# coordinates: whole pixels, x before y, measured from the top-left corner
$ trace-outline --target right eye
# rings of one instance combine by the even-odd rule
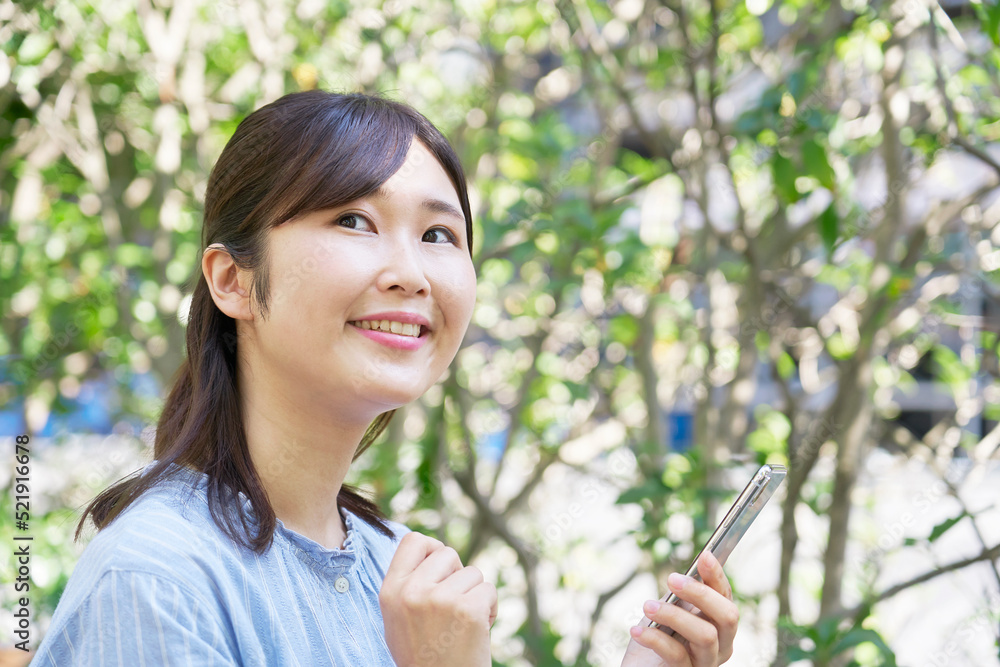
[[[373,229],[371,224],[367,219],[360,215],[355,213],[349,213],[342,215],[336,220],[336,224],[339,226],[362,231],[372,231]]]

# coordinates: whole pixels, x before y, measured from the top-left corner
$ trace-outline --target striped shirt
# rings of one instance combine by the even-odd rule
[[[330,550],[278,523],[271,548],[261,556],[237,545],[218,528],[208,510],[205,475],[179,466],[176,474],[154,486],[94,538],[81,555],[34,660],[32,666],[137,667],[144,665],[308,667],[321,665],[393,667],[394,663],[386,644],[378,592],[405,526],[389,523],[397,539],[387,538],[355,515],[343,511],[348,536],[342,548]]]

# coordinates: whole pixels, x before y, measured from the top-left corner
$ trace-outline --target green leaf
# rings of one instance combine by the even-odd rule
[[[881,639],[877,632],[873,630],[862,628],[852,628],[836,642],[832,650],[832,654],[836,655],[865,642],[874,642]]]
[[[993,0],[992,2],[986,1],[979,3],[973,3],[973,6],[977,6],[977,13],[982,23],[983,30],[996,46],[1000,46],[1000,2]]]
[[[896,658],[894,653],[877,631],[867,628],[853,627],[833,646],[832,655],[837,655],[861,644],[869,642],[877,648],[883,659],[882,666],[887,667],[896,667]]]
[[[807,171],[813,176],[826,188],[831,191],[834,191],[836,187],[836,180],[835,173],[829,162],[825,149],[817,142],[812,138],[803,144],[802,152],[804,165]]]
[[[928,542],[934,542],[939,538],[968,514],[964,511],[957,516],[946,520],[936,525],[932,530],[928,538]]]
[[[820,235],[828,256],[832,255],[839,233],[839,218],[836,212],[834,203],[832,203],[818,216],[817,221]]]
[[[626,490],[618,497],[616,504],[622,504],[637,503],[645,499],[659,500],[670,491],[659,479],[650,479],[640,485]]]
[[[795,188],[795,180],[797,176],[797,170],[790,160],[786,158],[776,151],[771,163],[775,189],[782,198],[787,202],[792,203],[799,200],[801,196]]]
[[[957,353],[944,345],[938,343],[933,350],[933,360],[936,367],[936,377],[940,381],[957,391],[972,379],[972,371],[963,362]]]
[[[779,357],[776,363],[777,369],[781,377],[786,380],[792,377],[795,372],[796,368],[794,360],[787,352],[783,352]]]
[[[835,617],[822,619],[816,625],[815,639],[818,648],[829,647],[836,639],[838,635],[838,629],[840,625],[840,619]]]
[[[132,268],[148,264],[151,258],[151,248],[133,243],[123,243],[116,248],[115,254],[117,262],[126,267]]]
[[[538,165],[533,160],[517,153],[511,152],[504,152],[500,154],[498,161],[498,167],[502,175],[509,179],[517,181],[525,181],[533,179],[537,175]]]
[[[627,347],[632,346],[638,338],[639,332],[639,326],[634,316],[628,315],[620,315],[611,319],[609,323],[609,333],[612,339],[621,343]]]

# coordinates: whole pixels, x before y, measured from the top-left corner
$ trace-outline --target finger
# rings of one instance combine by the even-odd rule
[[[495,618],[495,611],[497,604],[497,592],[495,586],[483,581],[466,592],[461,594],[456,594],[445,591],[443,585],[434,587],[430,592],[428,597],[429,607],[433,613],[444,611],[463,624],[468,624],[488,630]]]
[[[659,629],[646,627],[643,623],[630,628],[630,634],[634,641],[646,648],[651,650],[658,656],[664,660],[669,667],[693,667],[690,655],[679,639],[671,636]]]
[[[432,552],[410,573],[410,577],[433,583],[440,583],[463,568],[461,561],[456,551],[452,547],[445,546]]]
[[[692,578],[674,572],[668,578],[668,587],[680,598],[692,604],[716,627],[720,651],[725,657],[731,651],[739,619],[739,610],[735,603],[717,590]]]
[[[489,585],[492,590],[490,612],[489,623],[491,628],[494,623],[498,615],[498,593],[496,587],[490,583]]]
[[[698,562],[698,572],[701,577],[703,582],[721,594],[729,600],[733,600],[733,592],[729,581],[716,557],[710,551],[705,551],[700,556]]]
[[[644,606],[643,610],[647,617],[661,625],[674,631],[677,640],[682,646],[686,643],[693,667],[717,667],[719,654],[719,641],[717,628],[707,619],[671,604],[667,604],[657,601],[648,601]]]
[[[491,583],[483,581],[471,590],[467,595],[474,598],[483,604],[488,616],[488,627],[492,627],[497,616],[498,608],[498,595],[496,587]]]
[[[475,587],[484,582],[484,577],[481,571],[477,568],[473,566],[466,566],[446,577],[441,583],[441,589],[452,594],[464,594],[474,589]]]
[[[678,573],[672,573],[667,580],[669,589],[680,599],[689,603],[715,622],[726,621],[736,605],[713,588],[698,580]]]
[[[698,567],[699,573],[703,581],[709,586],[724,596],[731,604],[725,605],[723,610],[710,617],[715,622],[719,630],[720,654],[728,658],[731,654],[739,619],[739,610],[733,601],[733,592],[729,581],[722,566],[713,554],[706,552],[699,560]]]
[[[401,540],[391,561],[386,574],[386,579],[405,576],[414,571],[432,553],[443,548],[443,543],[431,537],[415,532],[409,532]]]

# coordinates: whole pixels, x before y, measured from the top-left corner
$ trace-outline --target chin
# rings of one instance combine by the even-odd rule
[[[387,391],[384,386],[382,391],[372,391],[369,395],[373,403],[377,404],[380,408],[382,412],[399,408],[405,405],[413,402],[420,398],[426,391],[428,387],[411,387],[405,386],[403,382],[400,382]]]
[[[373,405],[381,412],[398,408],[419,399],[436,381],[441,376],[426,372],[431,369],[429,363],[420,369],[402,369],[394,365],[381,366],[376,362],[369,362],[353,374],[343,390],[356,398]]]
[[[417,393],[394,394],[383,397],[380,403],[385,406],[384,411],[397,409],[415,401],[421,397],[424,392]]]

